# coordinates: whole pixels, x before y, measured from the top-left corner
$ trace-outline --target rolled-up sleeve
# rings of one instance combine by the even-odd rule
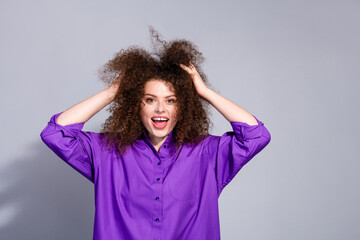
[[[253,115],[257,121],[259,125],[249,125],[243,122],[229,122],[234,130],[230,132],[227,132],[221,136],[213,136],[211,137],[207,146],[207,153],[215,173],[218,191],[218,196],[224,188],[235,176],[243,166],[247,163],[257,154],[268,145],[271,139],[271,135],[262,122]]]
[[[97,144],[96,136],[98,133],[83,131],[82,130],[85,123],[76,123],[63,126],[56,123],[56,118],[63,112],[60,112],[52,116],[46,127],[43,130],[40,135],[43,142],[58,156],[77,171],[87,178],[89,180],[94,183],[94,164],[96,153]]]

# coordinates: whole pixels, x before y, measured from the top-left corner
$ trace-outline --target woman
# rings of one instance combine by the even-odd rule
[[[152,30],[152,34],[161,46],[151,54],[140,48],[132,47],[125,51],[121,51],[103,67],[100,78],[110,85],[100,92],[60,113],[54,114],[41,134],[42,141],[62,159],[93,183],[95,188],[95,200],[94,239],[170,239],[188,239],[205,240],[220,239],[220,229],[218,207],[218,199],[225,186],[233,179],[240,169],[269,143],[271,138],[270,134],[262,122],[244,109],[207,87],[206,77],[201,70],[200,63],[204,60],[201,54],[191,42],[184,40],[176,40],[168,43],[164,41]],[[208,134],[209,123],[206,112],[208,102],[215,107],[231,124],[233,131],[217,136]],[[82,131],[84,123],[110,103],[111,115],[104,124],[101,133]]]

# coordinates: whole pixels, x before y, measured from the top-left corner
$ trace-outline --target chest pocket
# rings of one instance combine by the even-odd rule
[[[200,190],[200,163],[194,159],[178,159],[173,165],[168,175],[169,192],[172,197],[176,200],[181,201],[193,200],[198,198]]]

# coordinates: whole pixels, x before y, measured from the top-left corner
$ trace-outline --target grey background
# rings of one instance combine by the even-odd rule
[[[360,2],[355,0],[323,1],[158,1],[40,1],[0,0],[1,149],[0,154],[0,239],[92,239],[94,211],[93,185],[59,158],[41,142],[40,134],[53,114],[60,112],[102,90],[106,86],[97,79],[97,70],[119,50],[135,44],[150,49],[148,25],[154,26],[166,40],[185,38],[195,43],[207,58],[203,68],[214,90],[243,107],[263,122],[273,136],[270,144],[244,167],[222,193],[219,202],[222,239],[348,239],[360,239],[359,142],[359,82]],[[231,125],[213,108],[211,134],[219,135],[231,130]],[[85,124],[84,130],[98,132],[109,113],[104,109]]]

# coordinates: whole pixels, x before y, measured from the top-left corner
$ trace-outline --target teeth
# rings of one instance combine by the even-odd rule
[[[154,120],[161,121],[159,120],[167,121],[169,119],[165,118],[151,118]]]

